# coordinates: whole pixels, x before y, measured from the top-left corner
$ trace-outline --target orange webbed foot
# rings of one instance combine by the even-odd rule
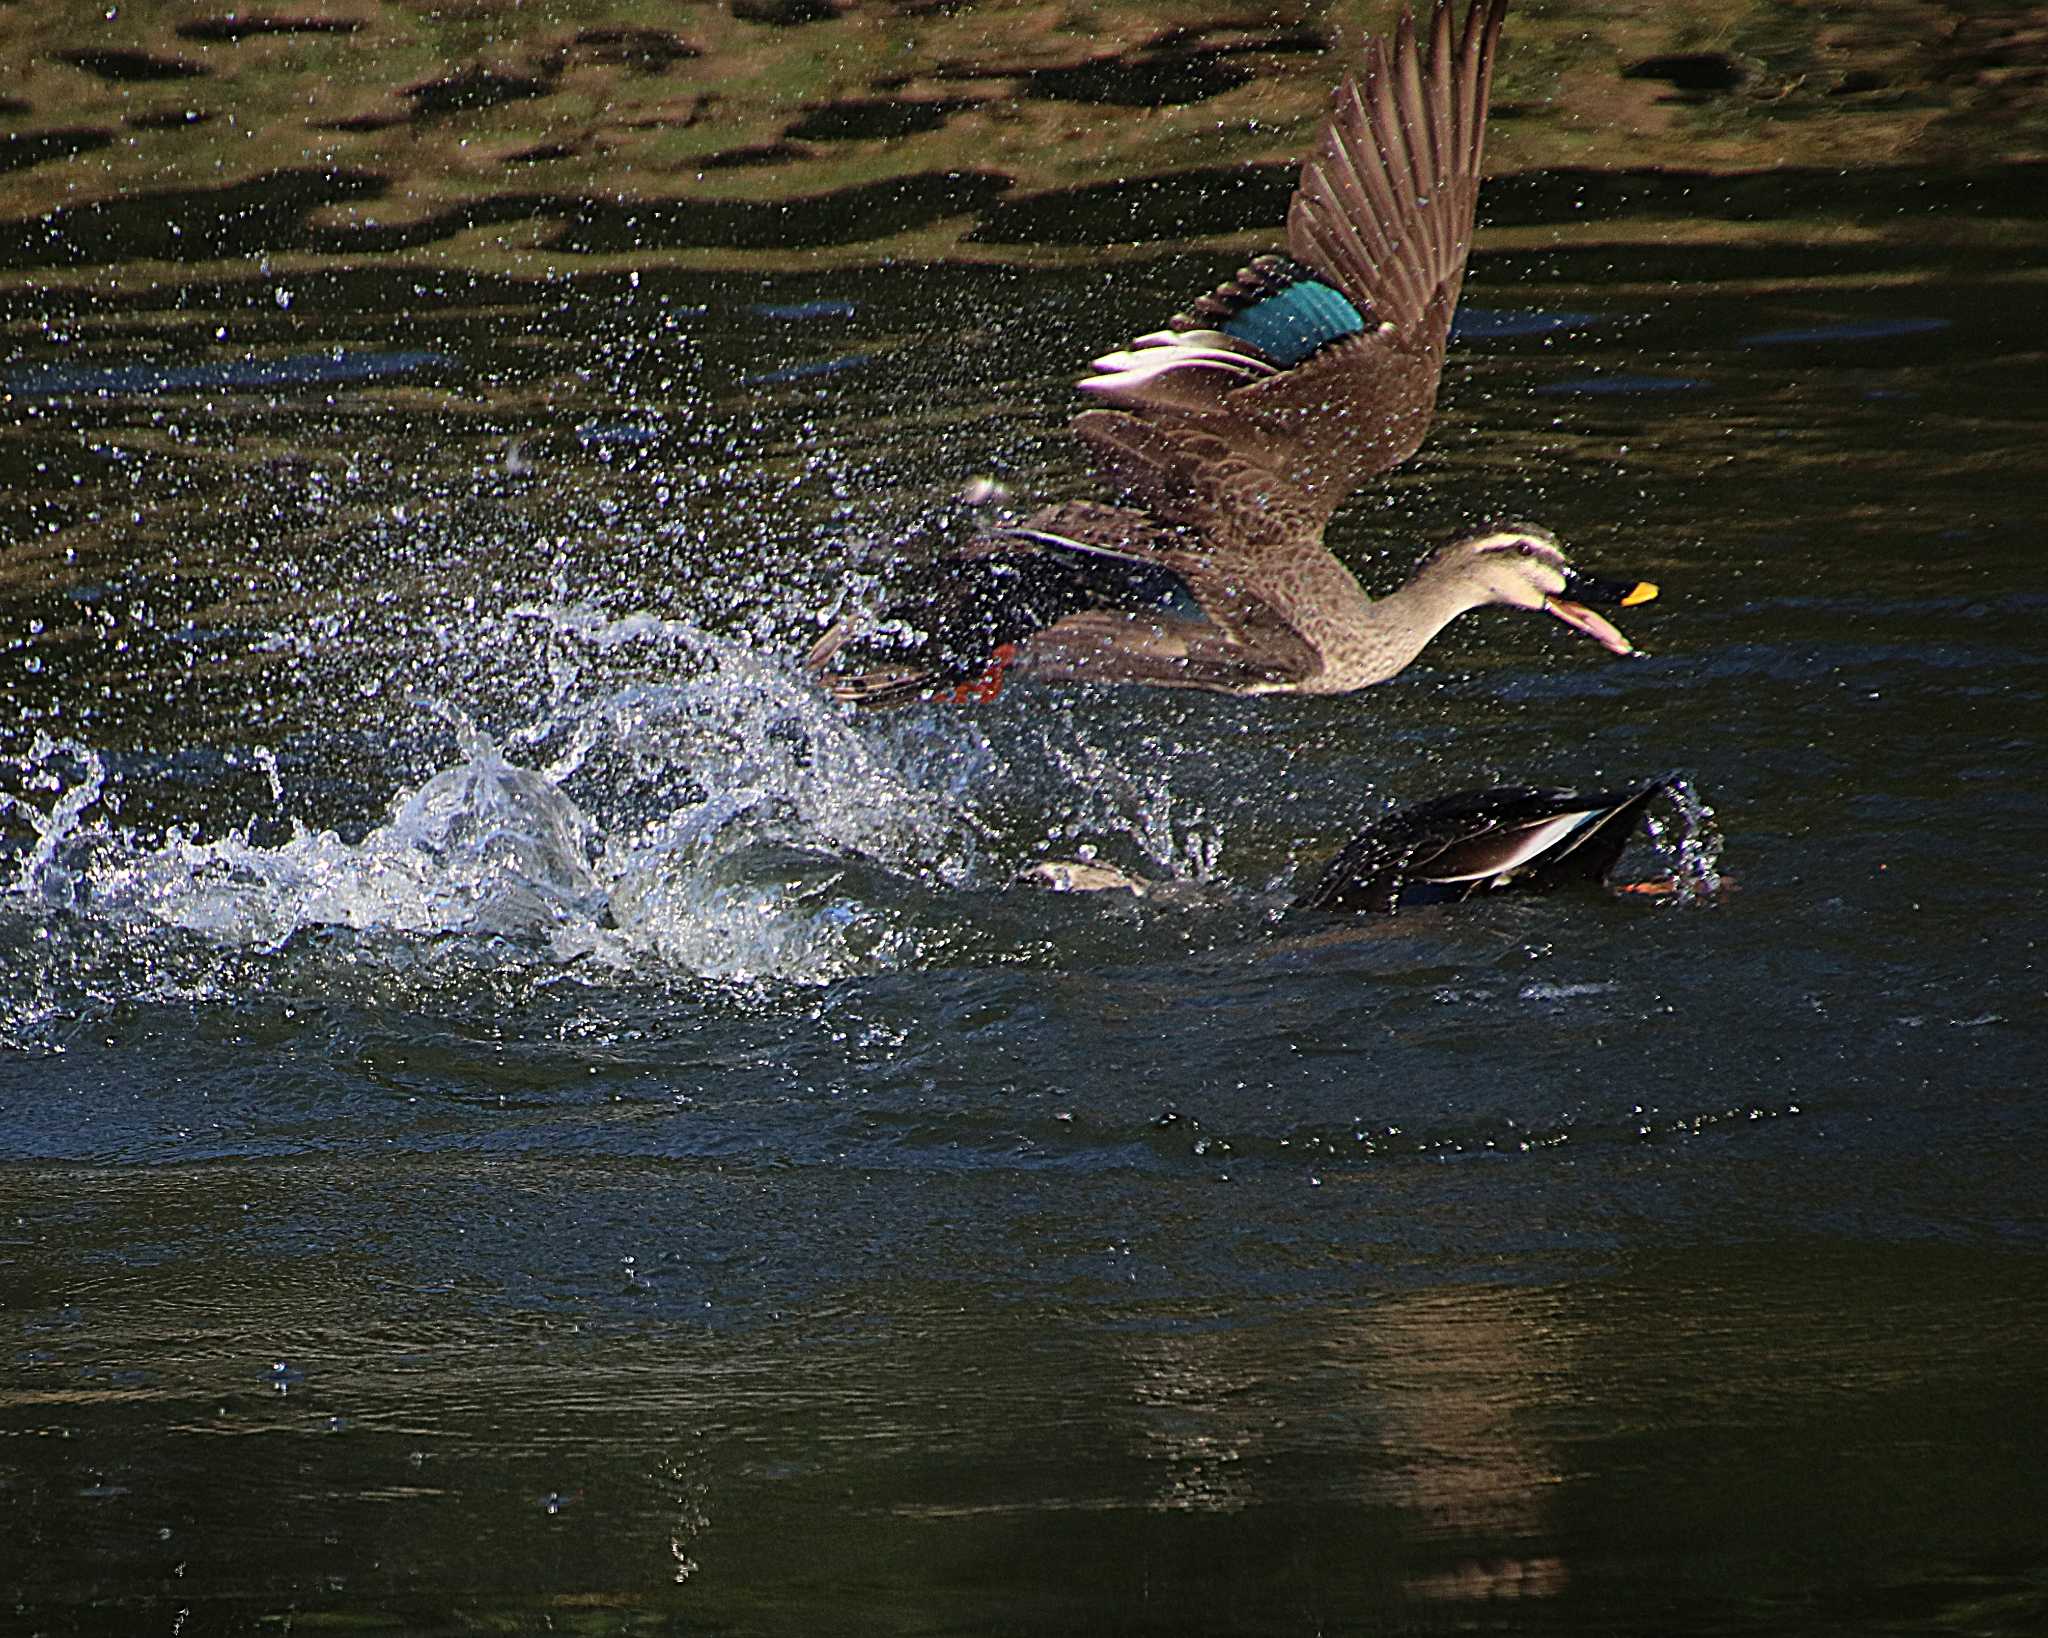
[[[1016,645],[1007,642],[995,646],[987,669],[977,678],[951,689],[936,691],[931,697],[935,702],[949,704],[987,703],[997,698],[1001,690],[1004,670],[1016,659]]]

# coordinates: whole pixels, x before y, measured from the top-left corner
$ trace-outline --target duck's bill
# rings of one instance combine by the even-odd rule
[[[1578,603],[1552,596],[1545,599],[1546,610],[1568,625],[1590,637],[1615,654],[1626,655],[1634,652],[1633,645],[1613,624],[1600,615]]]
[[[1610,581],[1574,574],[1569,579],[1570,588],[1582,602],[1552,595],[1545,600],[1545,608],[1561,621],[1598,642],[1613,654],[1626,655],[1635,652],[1634,646],[1614,625],[1587,605],[1593,603],[1617,607],[1633,607],[1654,599],[1658,594],[1657,585],[1646,581],[1636,582]]]

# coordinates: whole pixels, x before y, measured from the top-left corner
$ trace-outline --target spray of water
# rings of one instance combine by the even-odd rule
[[[84,825],[85,817],[106,791],[107,773],[101,758],[90,748],[72,739],[58,740],[39,732],[26,754],[0,763],[12,771],[19,793],[0,787],[0,817],[25,823],[32,838],[3,892],[20,898],[40,898],[55,906],[69,906],[74,900],[77,882],[59,862],[59,854]],[[47,807],[37,802],[38,795],[47,798]]]
[[[561,960],[593,959],[619,968],[658,967],[706,978],[818,982],[917,960],[919,938],[888,898],[888,881],[964,883],[975,871],[977,833],[957,816],[960,787],[979,778],[988,753],[972,736],[866,732],[778,663],[683,623],[638,616],[615,620],[578,606],[525,606],[509,618],[543,626],[551,653],[547,696],[535,716],[506,735],[519,760],[454,704],[419,702],[452,732],[454,761],[392,801],[383,819],[355,842],[293,818],[289,838],[274,846],[252,842],[247,822],[211,839],[174,827],[157,842],[85,825],[90,811],[109,802],[107,769],[87,746],[40,740],[20,762],[0,813],[27,827],[28,841],[5,878],[12,901],[91,916],[103,924],[178,929],[235,949],[278,951],[307,929],[517,941]],[[634,681],[582,662],[638,650]],[[258,760],[279,799],[287,797],[272,757]]]
[[[1166,773],[1171,761],[1152,746],[1140,764],[1124,751],[1063,723],[1059,734],[1046,734],[1040,747],[1047,762],[1065,777],[1081,804],[1068,830],[1091,830],[1103,836],[1126,838],[1135,845],[1150,873],[1195,883],[1207,883],[1215,877],[1224,847],[1222,826],[1212,823],[1202,805],[1178,801]],[[1085,856],[1095,856],[1090,844]]]
[[[1673,773],[1666,784],[1663,802],[1650,808],[1645,821],[1651,839],[1672,878],[1674,903],[1695,904],[1712,898],[1723,886],[1720,862],[1724,839],[1714,819],[1714,812],[1689,778]]]
[[[92,925],[117,944],[137,933],[182,934],[228,954],[274,955],[313,934],[345,930],[374,939],[498,941],[550,964],[725,981],[814,984],[949,959],[960,933],[931,914],[931,898],[1006,880],[1033,845],[1115,838],[1142,874],[1199,885],[1219,878],[1223,828],[1169,783],[1170,755],[1077,726],[1069,712],[1032,719],[1006,761],[971,717],[938,711],[862,720],[829,703],[774,649],[680,620],[553,599],[522,604],[468,626],[471,651],[506,655],[524,717],[489,728],[452,699],[417,699],[414,716],[445,729],[441,767],[395,795],[383,816],[355,839],[298,818],[284,760],[268,745],[248,752],[267,785],[270,809],[210,837],[176,826],[151,839],[120,826],[120,781],[89,745],[42,735],[0,773],[0,921],[29,927],[27,951],[59,921]],[[1694,785],[1677,777],[1649,829],[1685,903],[1718,890],[1721,837]],[[62,1011],[64,985],[48,959],[0,999],[0,1022],[17,1038],[30,1016]],[[1053,836],[1017,834],[1021,759],[1056,776]]]

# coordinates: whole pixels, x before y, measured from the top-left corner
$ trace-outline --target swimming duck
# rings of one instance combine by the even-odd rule
[[[1676,784],[1667,776],[1615,791],[1591,793],[1555,788],[1501,786],[1461,791],[1389,812],[1357,833],[1291,903],[1291,909],[1390,914],[1403,907],[1458,901],[1498,890],[1550,891],[1570,884],[1605,884],[1652,798]],[[1093,861],[1061,860],[1036,863],[1019,874],[1018,883],[1066,892],[1127,892],[1137,897],[1169,896],[1182,884],[1154,882]],[[1669,892],[1669,880],[1634,884],[1624,891]]]
[[[808,658],[834,696],[865,704],[993,697],[1009,670],[1050,678],[1189,687],[1236,693],[1343,693],[1396,676],[1457,614],[1493,603],[1546,611],[1620,655],[1630,642],[1588,604],[1634,605],[1657,595],[1652,584],[1592,582],[1575,572],[1552,533],[1520,522],[1479,529],[1428,556],[1403,587],[1376,602],[1322,542],[1327,523],[1347,494],[1416,450],[1430,420],[1471,239],[1492,67],[1507,0],[1474,0],[1458,28],[1452,0],[1437,0],[1424,53],[1412,15],[1403,15],[1391,46],[1369,40],[1358,77],[1346,77],[1304,166],[1288,212],[1286,254],[1263,255],[1159,329],[1098,360],[1080,388],[1098,402],[1070,424],[1123,499],[1069,501],[979,533],[926,566],[905,595],[872,621],[838,620]]]
[[[1459,792],[1397,810],[1380,818],[1351,839],[1293,905],[1299,909],[1392,913],[1402,906],[1459,901],[1482,893],[1511,888],[1546,892],[1571,883],[1603,884],[1617,862],[1647,804],[1674,782],[1662,777],[1618,791],[1586,793],[1566,789],[1505,786]]]

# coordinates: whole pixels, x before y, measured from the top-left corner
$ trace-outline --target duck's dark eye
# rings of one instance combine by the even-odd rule
[[[1523,557],[1528,557],[1536,555],[1536,549],[1533,543],[1526,541],[1517,543],[1516,552]]]

